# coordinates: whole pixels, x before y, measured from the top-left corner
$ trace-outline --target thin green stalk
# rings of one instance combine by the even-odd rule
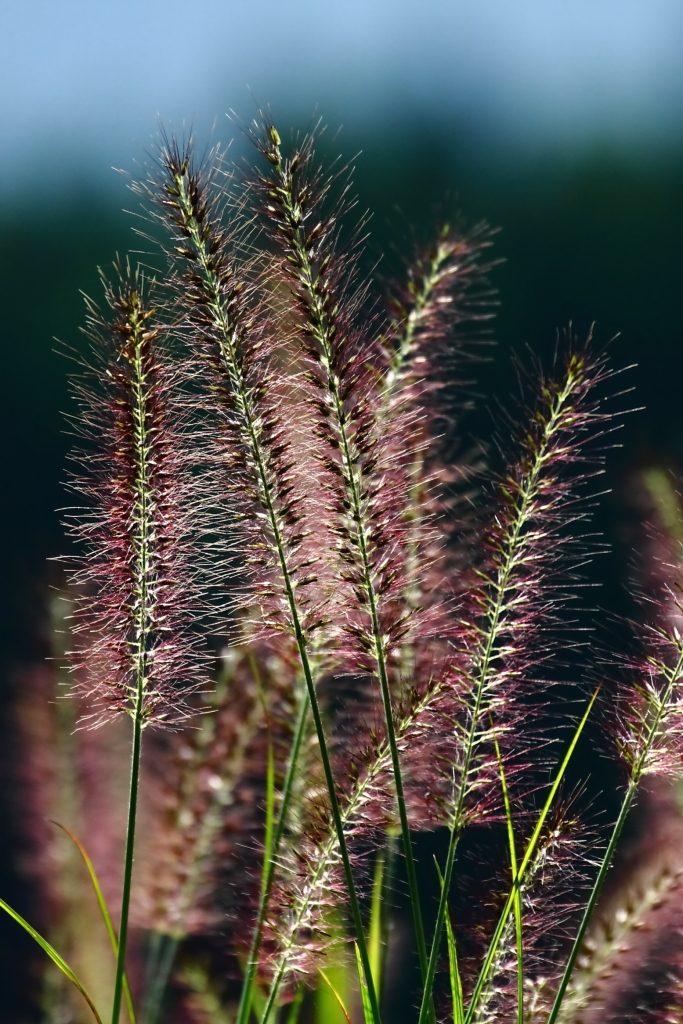
[[[256,685],[267,729],[267,760],[266,783],[266,808],[263,849],[263,860],[264,866],[271,863],[273,853],[275,812],[275,768],[273,743],[266,698],[263,690],[259,668],[253,650],[249,647],[248,658],[252,675]],[[264,868],[262,872],[260,897],[261,901],[268,889],[267,876],[268,871]],[[301,711],[306,707],[305,701],[301,701]],[[295,733],[295,742],[299,732],[298,727]],[[286,807],[282,819],[286,818]]]
[[[133,310],[130,319],[133,343],[132,377],[135,474],[133,519],[136,527],[133,544],[136,603],[134,655],[136,678],[132,712],[133,728],[129,805],[124,866],[119,942],[112,1009],[112,1024],[119,1024],[128,933],[128,920],[133,866],[142,737],[144,718],[144,697],[150,671],[148,645],[151,623],[151,609],[152,597],[149,591],[150,561],[150,543],[154,531],[150,519],[150,468],[148,464],[149,442],[147,423],[146,379],[141,348],[144,341],[144,313],[141,309],[137,293],[132,294]]]
[[[48,941],[41,936],[28,922],[4,901],[0,897],[0,907],[28,933],[46,953],[62,972],[75,986],[85,999],[97,1023],[102,1024],[102,1019],[90,995],[76,974]]]
[[[517,1018],[518,1024],[524,1024],[524,971],[523,948],[522,912],[521,892],[519,886],[514,886],[514,909],[517,964]],[[518,872],[517,857],[512,813],[504,765],[498,740],[494,732],[494,742],[504,802],[511,872],[512,878],[516,879]]]
[[[462,984],[458,964],[456,941],[448,908],[445,919],[449,960],[449,970],[454,1024],[463,1024],[464,1012]],[[435,868],[442,888],[445,883],[436,857],[434,857]]]
[[[85,848],[73,832],[59,822],[53,821],[54,824],[70,837],[81,855],[87,869],[115,958],[118,956],[118,940],[104,895],[92,862]],[[123,986],[127,1009],[131,1024],[136,1024],[135,1015],[130,988],[127,977],[124,971]]]
[[[524,528],[528,521],[533,500],[537,492],[539,480],[547,459],[551,441],[576,381],[570,372],[563,388],[554,401],[543,427],[543,432],[534,454],[532,464],[524,480],[517,506],[513,525],[507,540],[505,555],[495,586],[495,600],[489,613],[486,629],[486,642],[477,679],[471,725],[466,742],[457,800],[454,811],[444,872],[444,884],[440,899],[419,1020],[419,1024],[424,1024],[434,982],[460,830],[468,777],[476,746],[477,732],[480,726],[485,690],[488,683],[491,665],[496,656],[496,648],[511,577],[516,565]],[[510,903],[514,903],[514,885]]]
[[[272,738],[269,733],[268,743],[266,787],[266,816],[264,836],[264,862],[270,863],[272,859],[275,791],[274,757]],[[266,890],[265,873],[263,873],[261,888],[262,893]]]
[[[136,713],[134,720],[130,784],[130,794],[125,853],[119,943],[112,1009],[112,1024],[119,1024],[128,931],[128,923],[134,851],[139,781],[142,732],[142,718],[140,713]],[[138,689],[138,701],[141,706],[142,694],[142,678],[140,678]]]
[[[155,933],[153,954],[150,958],[152,971],[151,981],[145,1002],[143,1024],[156,1024],[162,1009],[168,983],[172,973],[180,939],[174,935]]]
[[[588,902],[571,950],[553,1005],[547,1024],[554,1024],[560,1011],[565,994],[588,927],[607,874],[611,866],[615,851],[652,746],[656,739],[664,712],[683,668],[683,651],[679,645],[679,656],[663,694],[659,701],[659,706],[651,724],[649,732],[633,771],[630,782]]]
[[[371,901],[371,907],[369,933],[368,941],[371,966],[374,982],[378,992],[381,988],[381,971],[383,955],[383,947],[382,943],[383,933],[383,884],[385,865],[384,851],[380,851],[377,857],[374,874]]]
[[[533,856],[548,814],[553,804],[561,783],[599,692],[599,686],[593,694],[576,729],[564,758],[558,770],[525,851],[516,876],[513,879],[512,886],[491,941],[471,999],[470,1006],[465,1019],[465,1024],[470,1024],[477,1009],[480,996],[485,985],[507,922],[513,907],[516,891],[520,891],[530,862]]]
[[[316,279],[302,232],[300,216],[293,206],[291,190],[285,183],[288,177],[282,161],[279,135],[271,128],[270,136],[274,146],[274,158],[273,165],[283,184],[280,190],[283,203],[293,230],[293,244],[303,277],[302,282],[310,295],[316,321],[312,328],[322,348],[322,361],[327,377],[327,386],[331,394],[348,499],[351,507],[350,517],[355,524],[357,549],[360,555],[363,586],[369,607],[375,659],[379,679],[396,793],[413,922],[421,972],[424,981],[427,973],[427,955],[419,889],[408,820],[396,734],[386,659],[386,640],[380,626],[372,562],[368,546],[360,493],[360,469],[358,459],[354,457],[337,374],[333,370],[333,331],[327,311],[316,286]],[[366,974],[370,974],[359,935],[360,952]],[[372,977],[367,983],[372,990]]]
[[[306,635],[303,628],[295,595],[295,583],[288,563],[284,534],[273,496],[271,483],[262,452],[249,389],[240,368],[235,348],[236,334],[223,303],[220,283],[214,269],[214,264],[201,235],[182,175],[176,175],[175,180],[183,213],[205,282],[211,294],[211,310],[220,332],[221,355],[234,387],[245,424],[245,439],[256,467],[261,499],[273,538],[285,592],[285,596],[310,703],[344,871],[352,918],[364,967],[369,978],[368,988],[375,1021],[380,1021],[378,1002],[370,971],[368,953],[363,931],[362,918],[341,818],[340,810],[309,657]],[[243,1004],[238,1024],[246,1024],[249,1011],[248,998]],[[265,1013],[266,1020],[271,1008],[269,1004]]]
[[[364,1024],[373,1024],[372,1008],[369,1001],[367,980],[361,960],[359,952],[358,943],[354,941],[354,947],[359,987],[363,1012]]]
[[[386,863],[384,873],[384,883],[382,895],[382,905],[389,908],[393,905],[392,900],[396,879],[395,879],[397,856],[397,837],[391,833],[387,836],[386,857]],[[380,973],[383,980],[383,989],[386,990],[386,968],[389,951],[390,927],[390,914],[386,912],[382,915],[382,933],[381,937],[382,947],[382,956],[380,966]]]
[[[264,859],[261,889],[258,910],[245,972],[236,1020],[236,1024],[246,1024],[251,1010],[253,987],[258,966],[258,959],[272,886],[274,880],[277,855],[285,828],[297,765],[305,732],[308,707],[308,696],[301,701],[295,736],[292,746],[279,809],[276,829],[273,835],[269,853]]]

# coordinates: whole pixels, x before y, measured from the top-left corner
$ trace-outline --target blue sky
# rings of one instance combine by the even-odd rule
[[[326,120],[362,130],[379,118],[394,123],[405,117],[435,119],[445,127],[470,124],[482,140],[524,151],[546,145],[576,145],[599,138],[612,142],[678,144],[683,137],[683,2],[677,0],[328,0],[23,0],[6,6],[0,43],[1,131],[5,153],[0,172],[2,187],[50,174],[58,179],[80,166],[80,175],[109,176],[111,164],[128,166],[147,146],[159,116],[173,127],[192,120],[202,134],[232,105],[247,118],[253,108],[247,87],[284,118],[308,116],[316,106]]]

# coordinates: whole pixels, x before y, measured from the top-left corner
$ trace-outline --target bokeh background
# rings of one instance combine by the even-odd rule
[[[47,588],[59,575],[50,559],[67,550],[56,509],[69,502],[61,485],[66,473],[67,361],[55,352],[55,337],[78,349],[83,291],[97,294],[96,266],[138,244],[123,208],[137,205],[115,167],[131,173],[152,154],[157,124],[180,131],[193,127],[201,144],[233,139],[236,157],[247,149],[224,114],[230,107],[248,121],[258,104],[269,105],[283,134],[322,119],[328,126],[328,152],[356,158],[359,210],[372,210],[370,253],[388,273],[395,259],[393,246],[409,236],[409,224],[426,236],[439,210],[499,226],[495,252],[505,260],[492,275],[502,301],[495,328],[497,355],[477,369],[479,405],[462,427],[467,435],[486,436],[491,432],[490,406],[516,388],[509,351],[552,352],[557,331],[571,320],[580,335],[594,322],[600,343],[619,333],[610,349],[616,366],[638,365],[622,379],[636,391],[621,404],[646,407],[627,418],[607,474],[615,495],[607,500],[598,522],[614,547],[594,572],[602,608],[624,611],[630,468],[645,463],[683,465],[683,4],[675,0],[292,0],[27,0],[4,8],[0,50],[0,289],[2,489],[1,512],[0,658],[3,681],[45,651],[44,623]],[[14,925],[0,921],[0,959],[12,965],[22,944]],[[8,841],[0,851],[3,887],[21,899]],[[20,996],[8,980],[3,1005]]]

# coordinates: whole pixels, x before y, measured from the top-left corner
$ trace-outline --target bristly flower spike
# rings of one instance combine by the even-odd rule
[[[225,195],[210,195],[210,185],[193,163],[189,148],[182,153],[174,142],[162,149],[163,183],[151,192],[165,211],[167,224],[180,242],[171,254],[187,268],[178,278],[191,337],[204,356],[208,369],[208,382],[223,408],[222,436],[217,447],[225,465],[232,471],[231,496],[235,498],[233,509],[247,525],[254,544],[254,559],[270,584],[260,589],[252,583],[247,589],[252,603],[266,604],[270,628],[289,631],[296,645],[314,722],[340,852],[356,935],[362,959],[375,1021],[379,1022],[379,1009],[371,975],[361,917],[314,680],[311,649],[312,632],[319,626],[306,593],[311,577],[300,551],[305,535],[302,531],[302,499],[295,486],[286,427],[278,406],[277,376],[273,367],[273,343],[254,311],[248,272],[234,255],[232,238],[224,231],[219,201]],[[283,787],[271,859],[264,867],[265,877],[238,1016],[238,1024],[244,1024],[249,1016],[262,929],[271,888],[278,845],[284,831],[291,792],[305,730],[306,704],[302,699],[287,775]]]
[[[77,686],[87,690],[94,725],[124,711],[143,724],[173,724],[194,711],[187,699],[204,684],[195,619],[201,611],[192,542],[197,510],[191,527],[181,429],[169,394],[175,383],[159,350],[160,334],[143,275],[127,266],[117,268],[118,284],[111,284],[103,277],[106,299],[114,317],[103,316],[94,303],[87,299],[88,329],[97,363],[73,385],[81,409],[76,429],[88,447],[72,456],[85,470],[73,478],[71,487],[89,500],[89,508],[70,513],[71,530],[86,550],[77,560],[71,581],[82,591],[74,615],[74,631],[84,642],[73,654],[74,667],[83,671]]]
[[[473,355],[465,345],[482,340],[481,332],[472,329],[491,319],[493,294],[485,276],[496,262],[482,263],[481,256],[491,244],[493,232],[484,221],[469,231],[456,230],[446,223],[441,229],[435,243],[418,251],[414,261],[407,266],[407,280],[399,293],[391,298],[391,327],[382,341],[385,365],[381,391],[384,401],[401,400],[401,393],[414,396],[405,384],[418,385],[422,396],[430,395],[452,375],[453,363]],[[432,402],[432,412],[439,410]]]
[[[683,774],[683,641],[680,628],[683,620],[681,538],[672,534],[668,539],[668,562],[660,564],[658,605],[659,621],[640,630],[642,655],[631,661],[626,682],[619,686],[617,742],[628,773],[628,783],[606,853],[574,941],[549,1019],[549,1024],[553,1024],[559,1017],[590,922],[621,835],[640,783],[648,775],[680,779]]]
[[[330,501],[328,528],[337,545],[337,575],[342,591],[349,594],[341,626],[353,671],[373,674],[379,683],[390,750],[420,968],[425,977],[427,969],[426,944],[396,734],[390,678],[390,657],[410,628],[402,601],[406,586],[401,571],[401,540],[405,525],[406,482],[402,471],[403,439],[410,448],[410,437],[397,416],[391,427],[393,445],[382,438],[374,406],[371,340],[360,335],[353,323],[361,296],[350,293],[354,257],[339,253],[336,235],[337,214],[326,209],[330,185],[312,167],[313,139],[308,137],[289,159],[284,156],[278,131],[265,120],[252,137],[271,169],[259,175],[254,186],[265,222],[282,254],[279,266],[292,294],[299,319],[309,386],[309,403],[316,417],[316,433],[322,444],[320,457]]]
[[[453,460],[454,430],[462,410],[462,397],[454,398],[454,381],[459,378],[461,364],[476,358],[476,346],[487,343],[486,323],[493,317],[493,294],[486,275],[497,261],[482,261],[494,233],[483,221],[468,232],[444,223],[432,244],[418,248],[411,262],[407,264],[404,284],[391,292],[389,304],[390,326],[381,340],[380,379],[374,411],[380,430],[386,422],[388,434],[394,435],[396,420],[406,419],[411,443],[406,445],[405,431],[399,430],[396,457],[402,461],[409,490],[405,511],[404,602],[411,615],[418,611],[429,623],[424,640],[432,653],[440,635],[447,643],[454,602],[446,600],[446,593],[456,594],[467,574],[463,572],[463,536],[473,525],[471,508],[461,487],[476,468]],[[422,677],[424,670],[420,664],[419,638],[407,636],[400,644],[400,672],[404,681]]]
[[[88,302],[88,327],[101,359],[96,375],[101,395],[79,382],[76,391],[82,405],[81,430],[97,447],[94,452],[76,456],[90,472],[77,480],[75,487],[92,498],[92,508],[77,521],[75,532],[87,548],[73,579],[85,589],[75,611],[76,630],[85,637],[84,650],[76,653],[76,664],[84,661],[90,698],[101,706],[99,721],[123,710],[133,718],[131,779],[118,952],[111,1024],[118,1024],[124,975],[137,810],[142,733],[147,724],[169,724],[190,714],[188,697],[202,685],[199,648],[188,621],[198,610],[188,552],[189,534],[182,470],[182,446],[173,425],[168,395],[169,381],[158,352],[159,333],[143,276],[127,266],[118,268],[118,285],[105,284],[106,300],[114,316],[103,319],[93,302]]]
[[[461,756],[450,811],[450,840],[444,870],[444,883],[430,959],[429,989],[433,983],[454,862],[460,834],[468,818],[469,799],[497,772],[505,791],[505,761],[490,755],[492,746],[498,751],[509,731],[517,741],[523,733],[515,719],[521,705],[519,700],[536,674],[535,669],[547,659],[552,643],[547,627],[555,625],[563,593],[559,568],[571,569],[571,548],[561,530],[584,514],[577,506],[576,485],[592,473],[600,472],[600,465],[588,470],[592,456],[584,450],[586,442],[600,436],[600,428],[609,418],[591,392],[610,375],[602,360],[573,345],[557,379],[541,379],[539,400],[525,427],[518,462],[499,484],[498,500],[486,538],[491,561],[477,570],[478,582],[472,589],[471,619],[464,621],[461,644],[466,654],[462,667],[469,686],[464,717]],[[473,1019],[490,964],[491,950],[466,1015],[467,1024]],[[506,807],[512,855],[514,836],[510,814]],[[424,1021],[426,993],[419,1021]]]

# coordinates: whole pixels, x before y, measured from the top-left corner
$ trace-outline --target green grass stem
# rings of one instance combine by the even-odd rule
[[[522,896],[520,887],[514,886],[514,905],[515,933],[517,964],[517,1024],[524,1024],[524,967],[523,944],[522,911]],[[504,803],[511,873],[511,878],[516,879],[518,872],[518,867],[513,817],[505,769],[498,740],[494,732],[494,743]]]
[[[261,500],[273,538],[277,562],[282,578],[285,599],[303,672],[315,728],[342,861],[353,923],[365,971],[369,977],[368,988],[375,1024],[380,1020],[377,998],[372,981],[366,944],[363,932],[362,918],[341,818],[339,805],[309,656],[307,640],[295,594],[296,585],[289,566],[283,529],[277,509],[256,423],[251,392],[244,378],[235,347],[237,340],[234,327],[224,306],[220,282],[216,273],[213,257],[208,252],[188,194],[184,175],[176,174],[175,181],[183,213],[197,257],[197,263],[210,294],[212,314],[219,331],[221,356],[235,391],[243,419],[244,438],[256,470]],[[246,1024],[249,1012],[248,999],[243,1002],[237,1024]],[[266,1021],[272,1007],[269,999],[265,1013]]]
[[[603,859],[569,955],[555,998],[547,1024],[555,1024],[579,953],[607,874],[611,866],[618,842],[620,837],[652,747],[658,735],[662,719],[673,690],[683,670],[683,649],[678,641],[679,654],[675,667],[669,671],[669,677],[663,694],[659,699],[657,708],[638,759],[632,770],[630,782],[623,801]]]
[[[336,373],[333,346],[334,331],[325,303],[320,295],[314,270],[310,260],[300,216],[294,207],[291,189],[287,185],[289,175],[282,160],[279,135],[271,128],[270,135],[273,146],[273,165],[281,183],[279,191],[293,232],[293,246],[301,271],[302,283],[311,297],[316,322],[311,324],[311,328],[320,344],[327,378],[327,386],[331,396],[343,468],[343,477],[350,507],[350,517],[354,523],[364,589],[370,614],[372,636],[392,765],[415,936],[422,978],[426,979],[428,962],[420,896],[403,786],[386,657],[386,639],[380,626],[378,601],[374,580],[375,573],[368,545],[360,491],[360,464],[353,451],[345,414],[340,381]],[[374,1003],[372,978],[362,936],[357,935],[363,967],[367,975],[370,1002]]]
[[[55,825],[63,831],[73,842],[81,855],[86,867],[112,948],[115,957],[118,957],[119,942],[103,892],[97,875],[91,860],[84,846],[75,835],[65,826],[53,820]],[[123,986],[127,1010],[131,1024],[137,1024],[127,975],[124,971]]]
[[[142,735],[142,717],[140,712],[135,714],[134,722],[132,748],[129,805],[126,838],[118,950],[112,1007],[112,1024],[119,1024],[128,934],[128,924],[134,855],[139,784]],[[142,677],[138,689],[140,707],[142,702]]]
[[[517,874],[513,880],[512,886],[491,941],[472,996],[464,1024],[470,1024],[477,1009],[480,996],[484,988],[509,916],[514,905],[515,891],[520,891],[527,869],[536,849],[543,828],[580,737],[591,712],[599,691],[599,686],[593,694],[575,731],[564,758],[557,772],[522,858]]]

